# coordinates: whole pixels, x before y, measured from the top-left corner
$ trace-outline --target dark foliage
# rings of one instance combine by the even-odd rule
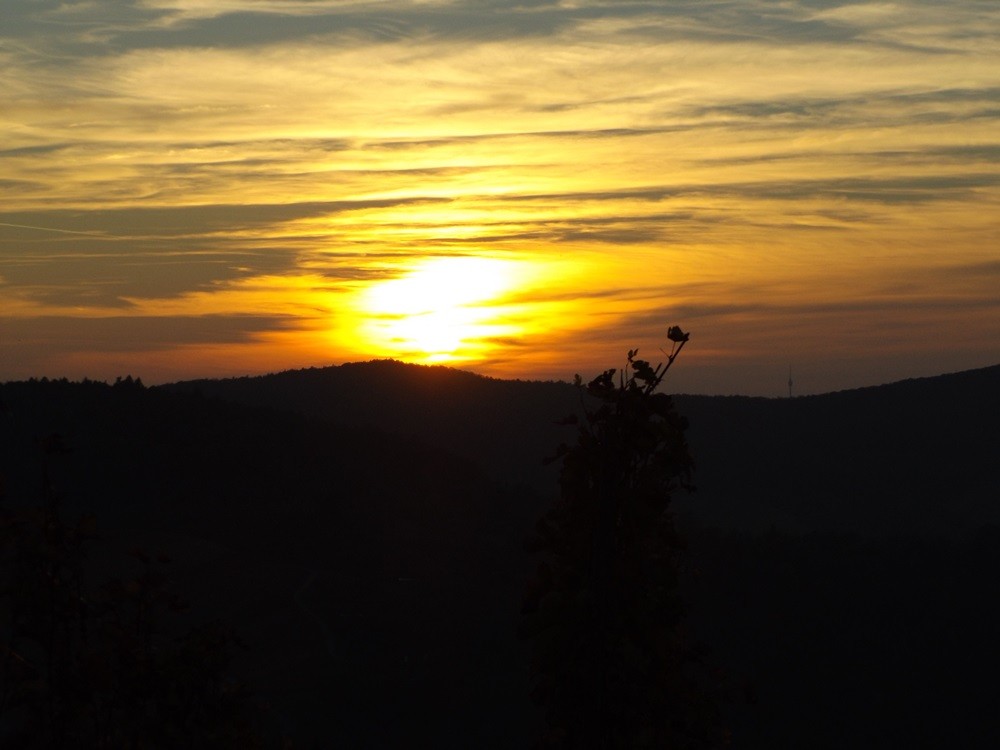
[[[153,564],[191,604],[191,613],[160,611],[161,633],[182,635],[196,620],[231,622],[249,647],[231,649],[231,674],[254,687],[295,747],[525,747],[541,722],[528,700],[528,657],[514,636],[523,580],[534,567],[521,546],[525,533],[558,490],[556,466],[524,473],[567,434],[551,422],[580,406],[572,384],[502,382],[453,370],[377,362],[199,384],[182,394],[164,388],[57,381],[0,384],[0,478],[10,499],[38,498],[41,467],[36,437],[59,432],[74,450],[53,457],[48,470],[65,520],[96,512],[102,539],[86,543],[87,586],[143,575],[144,563],[126,554],[133,545],[171,552],[170,565]],[[691,541],[681,582],[690,636],[710,644],[738,698],[722,704],[734,747],[998,747],[992,681],[1000,669],[994,634],[1000,629],[997,583],[1000,476],[993,467],[1000,450],[1000,366],[864,390],[795,399],[674,396],[676,408],[692,422],[685,434],[698,465],[698,496],[676,493],[670,502]]]
[[[665,365],[654,368],[631,351],[622,373],[609,369],[588,383],[583,391],[590,405],[579,422],[576,443],[561,448],[560,498],[540,522],[530,546],[546,555],[527,591],[523,611],[528,616],[521,631],[534,642],[534,696],[545,708],[549,727],[540,744],[545,747],[576,748],[710,747],[720,744],[724,735],[719,730],[709,683],[700,653],[684,637],[677,575],[682,547],[669,506],[672,491],[688,487],[693,466],[684,437],[685,424],[668,395],[654,392],[688,336],[672,327],[669,336],[676,346]]]
[[[85,516],[75,523],[64,522],[58,497],[49,485],[49,460],[68,449],[60,435],[54,434],[38,441],[42,456],[42,500],[36,504],[12,507],[0,496],[0,745],[27,749],[155,747],[160,748],[251,748],[260,746],[258,710],[246,688],[229,674],[230,652],[237,642],[232,632],[214,623],[182,631],[170,620],[187,605],[169,590],[165,569],[169,560],[160,554],[155,560],[137,548],[131,551],[133,571],[96,585],[87,568],[87,552],[97,541],[95,517]]]
[[[117,565],[133,545],[170,552],[170,579],[202,618],[232,623],[248,648],[233,650],[233,673],[269,705],[268,716],[297,747],[340,745],[355,748],[408,746],[505,748],[524,744],[535,715],[523,708],[525,660],[514,633],[523,574],[518,545],[536,507],[515,505],[512,495],[488,482],[473,464],[413,439],[313,419],[152,388],[50,381],[0,384],[0,399],[10,407],[0,424],[0,471],[7,476],[11,498],[37,493],[40,465],[32,436],[58,431],[74,449],[50,465],[51,484],[62,491],[61,510],[67,519],[93,509],[101,523],[101,543],[91,547],[90,566],[98,580],[121,575]]]

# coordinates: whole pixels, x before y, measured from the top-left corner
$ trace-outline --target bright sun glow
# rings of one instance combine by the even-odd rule
[[[516,336],[519,332],[518,326],[503,321],[496,306],[504,296],[518,287],[521,276],[518,262],[474,257],[434,258],[421,263],[404,276],[373,285],[362,296],[361,308],[367,320],[363,333],[368,343],[384,353],[424,362],[438,362],[474,358],[478,353],[490,347],[490,338]]]

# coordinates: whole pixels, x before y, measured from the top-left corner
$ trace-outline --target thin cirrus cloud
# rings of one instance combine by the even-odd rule
[[[378,355],[351,333],[365,288],[419,269],[422,259],[489,256],[535,270],[496,304],[496,322],[522,333],[483,334],[494,351],[454,362],[501,375],[556,377],[602,368],[627,347],[656,347],[668,322],[695,328],[687,372],[677,376],[687,390],[771,393],[792,358],[814,374],[805,389],[819,390],[995,363],[1000,355],[995,263],[1000,171],[1000,73],[995,64],[1000,8],[989,2],[788,2],[432,1],[397,2],[209,0],[140,0],[116,3],[9,0],[0,32],[4,141],[0,149],[1,378],[42,373],[112,377],[127,365],[149,380],[222,372],[261,371]]]

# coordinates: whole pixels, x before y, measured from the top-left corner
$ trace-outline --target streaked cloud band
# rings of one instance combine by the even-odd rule
[[[642,320],[696,321],[713,363],[729,361],[733,390],[768,392],[765,383],[741,385],[741,368],[816,356],[817,341],[839,340],[836,315],[878,315],[886,324],[872,336],[910,365],[928,345],[961,329],[969,342],[960,357],[930,346],[925,373],[992,363],[1000,357],[996,276],[1000,138],[1000,5],[972,0],[951,3],[723,2],[377,2],[205,0],[64,3],[10,0],[0,30],[0,123],[0,285],[6,341],[21,340],[0,377],[24,376],[57,359],[52,336],[33,347],[35,333],[74,318],[118,332],[114,348],[95,332],[88,367],[103,368],[101,351],[133,351],[137,362],[162,363],[125,319],[177,318],[177,334],[156,347],[217,344],[213,369],[227,351],[265,370],[364,356],[363,349],[316,330],[338,331],[353,295],[370,284],[406,273],[421,256],[484,255],[537,264],[546,281],[516,313],[547,318],[546,332],[481,364],[501,374],[553,376],[601,366],[612,349],[653,343]],[[849,372],[817,376],[815,390],[865,383],[880,353],[872,350]],[[740,316],[771,326],[752,348],[727,339]],[[664,289],[660,303],[628,291],[651,285]],[[205,334],[191,324],[206,315]]]

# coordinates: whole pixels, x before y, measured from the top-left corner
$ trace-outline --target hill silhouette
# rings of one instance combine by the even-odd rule
[[[166,390],[201,394],[205,397],[308,415],[349,427],[380,430],[404,437],[414,437],[428,445],[447,450],[476,461],[494,477],[513,485],[525,482],[541,487],[555,479],[555,469],[545,470],[542,462],[567,435],[555,422],[579,407],[579,395],[569,383],[494,379],[447,367],[412,365],[392,360],[375,361],[284,372],[265,376],[189,381],[163,386]]]
[[[704,524],[734,529],[853,532],[862,534],[957,535],[973,533],[984,524],[1000,524],[1000,476],[991,468],[1000,449],[1000,365],[982,369],[824,395],[785,399],[679,396],[678,405],[691,421],[689,437],[699,468],[697,503],[684,503]]]
[[[511,747],[526,741],[533,712],[510,713],[506,706],[524,704],[525,666],[515,632],[522,571],[509,564],[529,521],[468,461],[408,439],[359,428],[338,427],[313,419],[140,387],[53,381],[3,384],[0,393],[4,408],[0,450],[8,503],[37,502],[42,465],[37,440],[56,432],[71,451],[50,460],[49,473],[67,517],[95,512],[101,537],[90,558],[96,574],[115,573],[133,546],[170,555],[173,585],[192,602],[192,616],[231,623],[250,647],[236,666],[271,707],[271,720],[300,747],[335,741],[353,747],[395,747],[417,742],[435,746]]]
[[[817,396],[781,399],[676,395],[677,407],[691,422],[688,437],[697,465],[697,496],[679,504],[696,522],[727,529],[854,532],[868,534],[957,534],[973,532],[984,523],[1000,523],[1000,476],[989,469],[1000,445],[1000,403],[1000,366]],[[178,392],[196,392],[238,403],[298,412],[352,427],[375,428],[443,448],[476,462],[495,479],[514,485],[526,484],[540,494],[551,493],[557,473],[540,462],[571,435],[555,422],[580,408],[580,393],[568,383],[496,380],[453,369],[376,361],[252,377],[184,382],[165,387]]]
[[[52,462],[51,473],[67,514],[96,512],[102,537],[91,558],[96,574],[114,568],[132,544],[170,553],[173,583],[192,601],[192,614],[232,622],[251,647],[235,666],[271,705],[270,719],[299,746],[338,744],[353,747],[522,747],[539,721],[527,698],[527,656],[515,636],[523,579],[533,564],[521,544],[553,492],[556,469],[541,462],[573,434],[554,422],[580,407],[579,393],[569,384],[502,381],[444,368],[373,362],[250,378],[196,381],[157,387],[40,381],[0,385],[0,468],[9,502],[34,502],[41,472],[37,439],[58,432],[72,450]],[[734,687],[729,713],[735,747],[995,746],[1000,740],[989,703],[1000,660],[992,641],[1000,625],[1000,532],[997,525],[1000,366],[867,389],[795,399],[677,396],[678,410],[688,417],[698,493],[676,499],[691,551],[687,567],[690,628],[711,647]]]

